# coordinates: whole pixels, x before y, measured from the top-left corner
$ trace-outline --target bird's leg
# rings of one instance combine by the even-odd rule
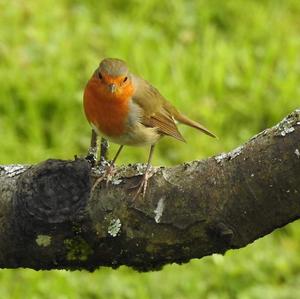
[[[123,148],[123,144],[122,146],[121,144],[116,154],[111,162],[109,166],[106,170],[106,174],[105,172],[106,177],[110,176],[111,178],[114,172],[115,164],[115,163],[117,159]]]
[[[135,195],[133,199],[135,200],[139,195],[141,192],[142,194],[143,199],[145,196],[148,183],[148,179],[152,176],[150,173],[151,162],[154,150],[155,144],[151,145],[146,168],[144,175],[142,177],[141,181],[135,186],[132,188],[137,188],[136,194]]]
[[[106,161],[107,161],[107,154],[109,145],[107,140],[106,139],[102,137],[101,139],[100,148],[100,164]]]
[[[87,159],[93,165],[91,166],[95,166],[95,165],[97,161],[97,153],[98,149],[97,142],[97,136],[96,132],[92,129],[91,138],[90,146],[86,157],[84,158]]]
[[[92,188],[92,191],[94,191],[94,190],[98,184],[106,178],[108,183],[113,174],[114,170],[114,167],[116,160],[118,157],[123,147],[123,145],[121,145],[118,150],[115,156],[110,164],[106,169],[104,173],[96,180]]]

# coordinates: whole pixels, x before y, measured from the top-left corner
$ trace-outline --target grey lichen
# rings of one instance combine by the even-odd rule
[[[226,160],[232,160],[241,154],[243,150],[243,146],[240,146],[228,153],[222,153],[219,155],[214,157],[214,158],[218,164]]]
[[[244,146],[239,146],[239,147],[228,153],[227,155],[229,158],[231,160],[238,156],[242,153],[243,147]]]
[[[226,153],[222,153],[219,155],[214,157],[214,158],[218,164],[219,163],[220,163],[227,158],[227,154]]]
[[[119,185],[123,180],[119,178],[113,178],[112,180],[112,184],[115,185]]]
[[[288,128],[284,127],[283,126],[281,133],[280,131],[280,135],[284,137],[286,135],[295,131],[295,128],[293,127]]]
[[[300,153],[299,149],[295,149],[295,151],[294,152],[298,159],[299,157],[300,159]]]
[[[13,177],[18,175],[24,172],[29,166],[17,164],[13,164],[15,165],[0,166],[0,173],[3,172],[9,177]]]
[[[165,205],[165,201],[164,203],[165,198],[163,197],[161,198],[160,198],[157,204],[157,206],[155,210],[154,209],[155,216],[154,218],[156,223],[159,223],[161,219],[164,209]]]
[[[49,235],[44,235],[40,234],[42,235],[37,235],[36,240],[37,245],[41,247],[45,247],[50,246],[51,242],[51,236]]]
[[[121,226],[122,226],[121,222],[119,218],[115,219],[112,219],[110,222],[108,229],[108,234],[109,234],[114,237],[116,237],[120,231],[121,230]]]
[[[105,174],[106,170],[110,165],[110,163],[109,162],[105,160],[101,160],[100,162],[101,163],[96,166],[92,168],[92,172],[94,177],[98,177],[104,174]]]
[[[136,171],[137,172],[136,175],[140,175],[144,174],[144,173],[146,169],[146,165],[144,164],[139,164],[141,163],[135,165]]]
[[[279,136],[284,137],[288,134],[293,133],[295,130],[294,126],[297,125],[299,125],[300,117],[300,111],[299,109],[295,111],[282,120],[279,124],[274,127],[275,129],[275,136]]]

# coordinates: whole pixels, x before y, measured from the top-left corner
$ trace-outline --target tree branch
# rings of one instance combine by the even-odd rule
[[[146,198],[132,201],[133,195],[128,189],[136,183],[144,169],[144,165],[136,165],[119,168],[116,175],[108,186],[104,182],[97,187],[94,194],[90,194],[93,177],[104,169],[92,169],[87,160],[79,159],[72,161],[48,160],[37,165],[12,165],[0,167],[0,267],[5,268],[27,267],[35,269],[82,269],[93,270],[101,266],[109,266],[115,268],[121,265],[127,265],[139,270],[146,271],[160,268],[164,265],[172,262],[181,263],[215,253],[223,253],[229,249],[242,247],[300,217],[300,110],[296,110],[273,128],[265,130],[237,149],[202,161],[195,161],[170,168],[156,168],[149,182]]]

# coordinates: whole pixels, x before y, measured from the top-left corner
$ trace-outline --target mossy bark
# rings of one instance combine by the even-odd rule
[[[109,266],[115,268],[121,265],[127,265],[142,271],[157,269],[168,263],[181,263],[215,253],[223,253],[229,249],[242,247],[300,217],[300,110],[296,110],[273,128],[268,129],[254,137],[244,145],[228,153],[200,161],[195,161],[170,168],[156,168],[150,180],[145,199],[133,199],[134,194],[130,189],[137,181],[144,168],[140,164],[119,168],[115,176],[108,186],[103,182],[91,194],[91,186],[99,171],[91,167],[89,162],[83,159],[77,159],[73,161],[48,160],[37,165],[12,165],[0,167],[0,268],[28,267],[34,269],[82,269],[93,270],[101,266]]]

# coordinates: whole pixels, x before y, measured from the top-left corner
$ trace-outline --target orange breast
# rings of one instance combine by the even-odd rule
[[[119,136],[123,134],[125,130],[125,125],[128,115],[130,94],[126,91],[120,93],[113,94],[108,91],[106,87],[99,83],[98,78],[92,77],[87,84],[84,93],[84,110],[87,118],[89,122],[97,127],[99,131],[109,137],[115,137]]]

